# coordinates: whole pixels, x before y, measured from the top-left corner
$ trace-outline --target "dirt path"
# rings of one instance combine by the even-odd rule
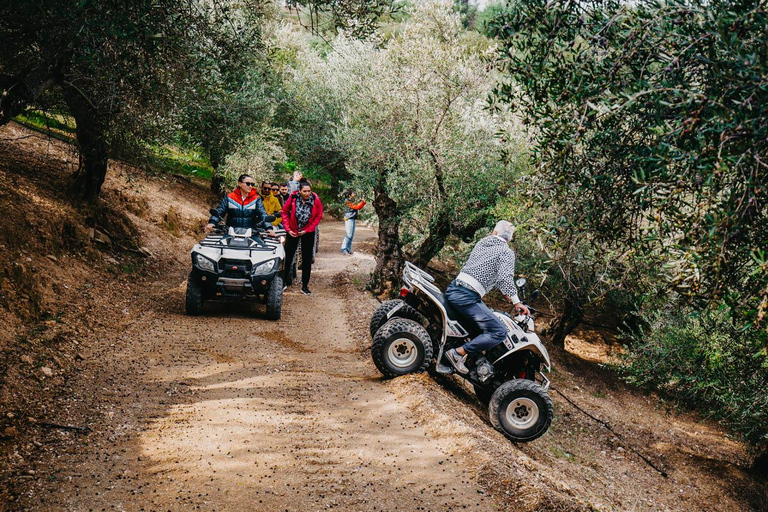
[[[219,304],[209,304],[203,317],[188,317],[183,314],[183,286],[160,292],[154,308],[140,315],[110,349],[117,370],[128,372],[117,378],[105,415],[107,442],[90,451],[80,463],[55,475],[61,484],[47,499],[48,506],[70,510],[188,510],[197,507],[208,510],[320,510],[332,508],[347,510],[430,510],[498,508],[465,474],[470,470],[439,449],[438,444],[418,425],[412,412],[397,400],[361,352],[361,342],[351,334],[344,302],[334,281],[348,267],[372,266],[372,257],[359,252],[348,258],[337,253],[343,230],[342,222],[323,222],[319,256],[312,277],[313,296],[303,296],[296,285],[286,292],[282,322],[262,320],[260,308],[236,307],[233,311]],[[355,241],[363,243],[373,232],[362,226]]]
[[[456,379],[412,375],[384,381],[370,362],[367,322],[378,303],[363,287],[374,263],[373,231],[359,225],[353,258],[338,254],[343,228],[340,222],[324,221],[321,249],[311,282],[312,297],[299,294],[297,285],[287,293],[281,322],[264,321],[262,308],[208,306],[204,317],[186,317],[183,308],[190,249],[206,219],[206,206],[215,201],[202,183],[165,176],[150,176],[113,162],[103,191],[101,207],[88,220],[64,192],[78,161],[71,147],[10,125],[0,128],[0,205],[7,216],[0,224],[0,276],[0,314],[0,511],[7,510],[366,510],[512,510],[731,511],[768,509],[768,485],[747,470],[750,455],[716,423],[676,410],[659,397],[628,386],[585,354],[607,350],[600,339],[571,339],[569,352],[553,350],[552,386],[614,429],[589,419],[554,391],[555,418],[548,433],[533,443],[513,445],[490,427],[486,411]],[[141,254],[90,239],[85,225],[107,229],[125,245],[146,250]],[[47,426],[43,422],[90,427],[89,434]],[[667,472],[667,478],[644,462],[633,449]]]

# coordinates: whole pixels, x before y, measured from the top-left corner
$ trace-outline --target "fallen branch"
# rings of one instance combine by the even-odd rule
[[[53,423],[49,423],[43,422],[44,423],[39,423],[40,427],[75,431],[82,433],[90,433],[92,430],[88,427],[82,427],[66,425],[62,425]]]
[[[587,412],[576,404],[576,403],[558,389],[551,387],[550,389],[558,393],[569,403],[576,409],[593,420],[601,424],[622,442],[627,448],[638,456],[647,464],[662,475],[666,479],[668,476],[667,472],[659,468],[655,465],[646,457],[625,441],[622,436],[613,429],[606,421],[599,419]]]

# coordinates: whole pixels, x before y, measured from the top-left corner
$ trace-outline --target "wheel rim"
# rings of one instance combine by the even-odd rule
[[[398,338],[391,343],[388,350],[388,358],[392,365],[399,368],[406,368],[412,365],[416,360],[418,356],[418,350],[414,342],[407,338]]]
[[[539,407],[534,401],[528,398],[522,397],[511,401],[507,407],[506,412],[506,418],[509,423],[516,428],[521,429],[526,429],[536,424],[539,418]]]

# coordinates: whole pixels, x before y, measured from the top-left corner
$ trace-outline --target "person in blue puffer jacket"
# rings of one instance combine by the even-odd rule
[[[226,226],[231,227],[256,229],[258,228],[267,229],[272,225],[264,220],[267,215],[260,197],[255,188],[255,182],[250,175],[244,174],[238,178],[238,187],[223,198],[216,209],[217,214],[211,216],[206,227],[206,232],[211,232],[222,217],[226,216]]]

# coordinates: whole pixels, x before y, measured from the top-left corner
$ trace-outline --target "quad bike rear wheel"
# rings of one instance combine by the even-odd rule
[[[389,378],[416,372],[424,371],[432,359],[432,345],[430,337],[423,326],[413,320],[395,317],[387,322],[376,332],[371,349],[372,358],[377,368],[384,376]]]
[[[549,429],[553,416],[553,404],[547,393],[538,383],[525,379],[516,379],[502,384],[492,395],[489,407],[489,415],[491,423],[495,429],[502,433],[513,442],[529,442],[541,436]]]
[[[185,303],[186,315],[195,316],[202,314],[203,302],[203,291],[202,287],[193,273],[190,273],[187,281],[186,298]]]
[[[400,299],[384,301],[373,314],[371,318],[369,327],[371,337],[374,338],[377,331],[389,320],[388,315],[395,307],[402,304],[402,307],[396,311],[393,317],[398,317],[412,320],[422,325],[424,324],[424,318],[417,310],[406,304]]]

